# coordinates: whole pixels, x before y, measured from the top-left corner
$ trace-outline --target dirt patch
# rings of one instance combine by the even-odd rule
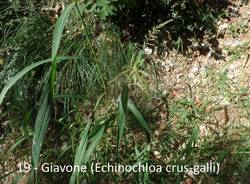
[[[221,19],[218,23],[219,29],[223,29],[223,35],[218,34],[215,38],[219,41],[216,50],[208,49],[208,51],[205,55],[198,50],[193,52],[187,56],[180,55],[174,52],[169,53],[161,56],[153,55],[153,59],[157,66],[158,70],[160,84],[159,87],[164,93],[170,93],[170,96],[177,99],[185,98],[189,98],[193,100],[197,106],[206,106],[206,110],[208,114],[210,124],[214,124],[218,127],[233,126],[240,123],[243,126],[250,127],[249,114],[249,107],[247,108],[243,105],[250,96],[250,63],[249,59],[250,49],[250,23],[249,6],[245,5],[237,8],[237,16],[235,16],[230,20]],[[203,128],[203,133],[208,132],[208,125]],[[244,22],[244,26],[240,24]],[[220,57],[213,57],[217,55]]]

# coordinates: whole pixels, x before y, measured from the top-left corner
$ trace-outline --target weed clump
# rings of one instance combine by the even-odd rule
[[[191,38],[202,39],[206,32],[215,33],[214,23],[223,8],[227,5],[226,1],[217,1],[185,0],[179,1],[169,0],[137,1],[127,0],[123,1],[103,0],[90,1],[84,0],[59,4],[55,3],[52,9],[58,9],[53,15],[44,13],[45,2],[31,1],[22,1],[8,2],[1,9],[0,25],[5,25],[1,27],[0,74],[0,108],[1,132],[6,132],[0,140],[3,145],[0,154],[4,156],[0,163],[6,176],[0,177],[5,182],[12,173],[6,163],[12,163],[10,157],[17,157],[18,162],[26,161],[31,164],[29,178],[33,183],[68,183],[72,184],[77,182],[92,183],[169,183],[184,182],[192,180],[203,183],[209,181],[224,183],[231,176],[231,180],[248,181],[246,172],[249,167],[248,127],[231,127],[219,128],[220,124],[212,123],[209,102],[198,101],[189,84],[182,85],[183,90],[187,86],[189,91],[183,96],[173,89],[163,93],[158,87],[157,68],[147,60],[146,54],[142,47],[158,45],[163,40],[167,40],[167,46],[183,53]],[[36,168],[45,163],[64,165],[85,165],[90,169],[92,163],[107,164],[137,165],[143,163],[162,166],[171,165],[186,165],[191,168],[197,164],[205,164],[209,162],[219,163],[223,166],[220,174],[202,173],[195,175],[191,172],[171,173],[164,172],[125,173],[93,173],[89,170],[85,172],[55,173],[45,173]],[[234,97],[227,85],[226,72],[213,82],[218,88],[213,89],[210,93],[223,92]],[[240,108],[244,109],[244,116],[249,117],[249,100],[244,90]],[[6,146],[8,139],[12,139],[13,146]],[[232,29],[232,33],[245,32],[243,31]],[[234,53],[232,49],[231,54],[238,56],[240,52]],[[229,109],[224,107],[227,117]],[[15,180],[23,176],[17,174]],[[22,155],[17,151],[22,149]]]

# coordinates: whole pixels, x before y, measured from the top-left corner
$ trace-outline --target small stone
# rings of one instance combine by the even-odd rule
[[[154,156],[158,159],[162,158],[161,157],[160,152],[156,151],[154,151]]]
[[[151,55],[153,52],[154,51],[150,48],[146,47],[145,46],[144,51],[146,55]]]
[[[191,70],[192,73],[197,74],[199,70],[199,66],[195,65],[194,65]]]
[[[185,178],[185,183],[183,184],[193,184],[193,179],[191,178],[187,178],[186,180]]]
[[[227,98],[222,95],[219,95],[217,98],[218,101],[220,106],[225,107],[229,106],[230,103],[227,99]]]
[[[158,136],[160,135],[160,132],[157,130],[155,130],[155,135]]]
[[[245,41],[244,40],[234,39],[232,40],[228,40],[230,41],[224,42],[225,47],[226,46],[233,47],[235,47],[239,46],[245,43]]]
[[[239,12],[239,8],[237,7],[231,7],[232,14],[233,12],[236,16]]]
[[[230,104],[228,100],[222,99],[224,100],[220,102],[220,105],[224,107],[230,106],[228,105]]]
[[[189,73],[188,75],[189,79],[193,80],[195,77],[195,75],[193,73]]]
[[[228,23],[224,23],[220,25],[219,24],[218,31],[219,36],[220,35],[224,35],[225,34],[227,29],[229,26],[229,24]]]

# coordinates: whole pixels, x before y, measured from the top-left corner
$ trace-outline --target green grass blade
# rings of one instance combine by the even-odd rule
[[[40,156],[41,147],[44,137],[50,118],[50,109],[49,96],[49,92],[46,85],[44,92],[44,93],[41,99],[41,104],[38,111],[35,122],[35,129],[32,147],[32,159],[33,173],[35,174],[35,178],[37,182],[37,169],[34,168],[38,168],[38,164]]]
[[[83,163],[86,164],[90,158],[96,147],[100,141],[104,133],[105,127],[104,125],[103,125],[96,134],[91,140],[91,142],[88,148],[85,153],[83,160]]]
[[[132,113],[141,127],[142,127],[146,135],[148,142],[150,142],[151,138],[151,134],[148,126],[142,115],[132,102],[130,99],[128,102],[128,108]]]
[[[103,125],[99,130],[93,137],[91,140],[89,145],[88,148],[87,147],[88,139],[88,135],[91,123],[92,122],[89,122],[81,137],[81,141],[76,153],[75,158],[74,165],[78,165],[80,166],[87,163],[94,151],[96,147],[100,141],[104,133],[105,126]],[[72,173],[69,184],[74,184],[77,177],[78,177],[78,173],[77,172],[73,172],[75,173]],[[87,150],[85,149],[87,148]]]
[[[21,138],[17,139],[15,143],[11,146],[10,151],[11,152],[12,152],[20,145],[28,138],[22,136]]]
[[[117,153],[118,153],[120,142],[121,142],[125,127],[125,112],[124,112],[121,98],[119,98],[118,109],[118,128],[117,143],[116,147],[117,151]]]
[[[0,94],[0,105],[1,105],[6,94],[11,87],[20,79],[26,74],[30,71],[39,66],[43,64],[44,64],[48,63],[52,61],[51,59],[45,59],[47,60],[39,61],[28,66],[19,72],[14,76],[11,78],[10,79],[7,84],[2,90]],[[82,59],[82,57],[58,57],[58,61],[62,60],[75,59]]]
[[[75,156],[74,165],[79,165],[80,167],[83,163],[83,160],[85,153],[87,145],[88,139],[88,135],[91,123],[92,122],[88,122],[87,126],[86,127],[81,136],[80,144],[79,145],[76,152]],[[77,176],[79,174],[75,172],[73,172],[70,179],[70,184],[74,184]]]
[[[83,153],[85,153],[87,145],[88,139],[88,135],[91,123],[90,121],[87,125],[87,126],[84,131],[81,137],[81,141],[76,153],[75,159],[76,163],[81,164],[82,164],[83,159],[82,158]]]
[[[120,99],[119,97],[118,106],[118,127],[117,144],[117,151],[118,153],[120,143],[124,132],[125,126],[125,119],[126,121],[125,117],[127,108],[128,98],[128,89],[127,85],[123,87],[122,93]]]
[[[187,155],[191,155],[190,154],[195,146],[196,141],[197,142],[199,134],[199,131],[197,127],[195,127],[192,129],[192,133],[190,138],[188,142],[186,147],[185,152]]]
[[[20,174],[16,175],[14,180],[12,184],[16,184],[20,183],[21,178],[22,180],[23,175],[22,174],[18,175]],[[1,181],[1,177],[0,179]]]
[[[122,107],[125,114],[126,114],[127,109],[128,97],[128,86],[126,85],[124,85],[121,96]]]
[[[54,96],[54,85],[56,78],[56,70],[57,54],[60,44],[63,33],[63,31],[69,17],[71,11],[75,4],[74,2],[72,3],[66,7],[57,21],[55,27],[53,34],[52,47],[52,63],[50,77],[50,85],[52,97]]]
[[[52,49],[52,60],[54,60],[57,55],[57,54],[61,40],[64,28],[66,24],[71,11],[75,4],[74,2],[72,3],[66,7],[59,18],[56,23],[54,32],[53,32]]]
[[[40,61],[30,65],[22,70],[10,79],[6,86],[3,89],[0,94],[0,104],[2,103],[5,96],[9,89],[20,79],[27,73],[33,69],[43,64],[51,62],[51,59],[47,59],[47,60]]]
[[[95,105],[93,112],[94,115],[96,111],[101,102],[104,97],[104,94],[102,94],[98,99]]]

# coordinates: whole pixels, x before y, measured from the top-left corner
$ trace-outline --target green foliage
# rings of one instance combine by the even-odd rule
[[[33,169],[39,167],[41,148],[48,125],[51,120],[55,120],[57,121],[55,105],[60,102],[61,95],[66,102],[70,99],[66,95],[71,95],[70,92],[73,92],[72,96],[80,92],[86,99],[97,93],[96,88],[103,93],[110,99],[105,87],[107,82],[111,79],[119,75],[122,71],[124,65],[129,64],[128,60],[134,61],[133,57],[137,57],[132,47],[124,48],[121,44],[118,37],[114,34],[105,33],[104,37],[100,36],[98,42],[90,40],[89,28],[85,27],[84,33],[86,34],[85,41],[79,43],[83,45],[75,51],[74,57],[62,57],[58,56],[58,52],[65,55],[72,54],[71,50],[74,45],[70,44],[70,53],[67,53],[68,49],[67,42],[80,44],[76,42],[74,37],[63,42],[62,40],[66,23],[71,11],[76,4],[72,3],[63,11],[55,26],[52,43],[52,57],[53,58],[37,62],[28,60],[29,65],[7,81],[7,85],[3,89],[0,96],[1,104],[8,90],[13,86],[22,78],[31,71],[44,64],[51,62],[51,68],[44,67],[44,71],[47,71],[43,74],[43,81],[41,85],[39,93],[42,93],[41,98],[38,104],[37,115],[33,118],[35,118],[34,134],[32,150],[32,162],[33,170],[32,177],[35,176],[35,182],[39,181],[37,169]],[[79,159],[79,151],[76,153],[75,162],[79,163],[87,163],[104,133],[104,126],[102,125],[95,135],[91,135],[89,146],[86,149],[86,153],[84,158]],[[70,72],[69,81],[76,77],[75,84],[84,87],[85,92],[82,91],[82,88],[72,88],[69,86],[65,86],[65,76],[62,75],[64,71],[68,72],[68,67],[70,67],[70,71],[74,70],[76,73]],[[69,101],[64,112],[69,113],[73,107]],[[59,61],[66,58],[68,62],[63,63],[59,65]],[[119,87],[120,78],[114,83]],[[16,34],[19,42],[20,40],[17,34],[26,34],[21,32]],[[85,82],[92,86],[83,86]],[[50,93],[48,90],[49,85],[52,86]],[[75,179],[74,173],[72,176],[72,183]],[[140,54],[139,62],[143,61]],[[84,137],[83,135],[82,141],[87,141]],[[114,70],[110,70],[109,66],[114,68]],[[137,63],[135,67],[141,67]],[[60,70],[57,72],[57,64]],[[116,61],[118,57],[121,62]],[[103,84],[101,89],[99,84]],[[53,113],[55,113],[55,117],[53,118]],[[59,114],[59,116],[64,116],[63,114]],[[81,147],[78,150],[83,151]],[[74,105],[78,106],[79,102]],[[80,14],[79,10],[76,14]],[[59,46],[62,41],[61,45],[62,49]],[[64,80],[60,80],[61,76]],[[80,85],[76,82],[80,81]],[[118,63],[113,63],[114,60]],[[88,45],[85,50],[84,47]],[[55,77],[57,74],[58,78]],[[53,100],[54,104],[51,103]]]
[[[81,139],[79,146],[76,151],[74,165],[80,166],[82,165],[86,165],[86,164],[90,158],[94,151],[101,139],[104,133],[104,130],[105,126],[103,125],[100,127],[98,131],[92,138],[89,138],[89,131],[91,123],[92,122],[88,122],[87,126],[82,134]],[[74,184],[76,179],[77,177],[78,179],[78,173],[73,172],[70,179],[70,184]],[[90,139],[90,142],[88,146],[88,140]]]
[[[128,100],[128,87],[126,84],[123,88],[121,95],[118,100],[118,122],[117,120],[118,127],[117,144],[117,153],[119,150],[119,146],[121,142],[125,127],[126,116]]]
[[[32,172],[34,172],[35,180],[36,184],[38,181],[37,170],[40,156],[41,148],[44,138],[48,125],[48,124],[50,120],[50,116],[51,106],[49,102],[49,92],[48,87],[45,86],[44,93],[42,94],[40,107],[39,107],[36,118],[35,123],[34,131],[34,135],[32,147],[32,164],[33,168]]]
[[[12,138],[15,142],[10,148],[8,152],[17,153],[24,149],[23,156],[29,158],[31,149],[33,171],[30,177],[35,177],[35,183],[80,183],[84,182],[95,183],[170,183],[183,182],[186,178],[185,174],[174,173],[170,174],[162,173],[103,173],[93,174],[89,171],[85,173],[44,173],[34,169],[42,163],[54,163],[64,165],[72,164],[89,166],[90,162],[99,162],[103,164],[115,161],[124,165],[134,165],[147,162],[155,165],[160,164],[186,164],[190,165],[212,161],[218,161],[233,171],[222,168],[220,176],[214,176],[204,173],[194,177],[197,181],[203,183],[209,180],[220,183],[225,183],[225,178],[234,177],[243,181],[247,176],[247,171],[249,167],[249,136],[247,127],[227,127],[219,132],[215,131],[210,135],[203,135],[200,129],[203,126],[210,126],[209,118],[210,114],[206,112],[207,104],[197,107],[194,99],[187,97],[177,99],[163,94],[152,87],[152,67],[145,58],[142,45],[130,42],[133,37],[147,35],[145,40],[139,40],[148,47],[167,32],[173,37],[170,41],[179,52],[184,52],[184,41],[195,34],[203,34],[205,30],[211,29],[217,13],[216,9],[212,10],[211,1],[207,2],[207,6],[198,6],[192,1],[185,0],[176,2],[171,0],[147,1],[138,0],[114,1],[103,0],[89,1],[85,0],[80,2],[76,1],[66,6],[65,10],[58,13],[58,18],[54,26],[47,16],[38,11],[45,5],[36,1],[15,1],[0,8],[2,12],[0,19],[2,37],[1,41],[0,62],[1,66],[0,81],[1,90],[0,97],[0,122],[9,122],[10,130],[4,128],[4,138],[14,134]],[[245,109],[249,118],[249,101],[246,88],[236,95],[242,97],[240,107]],[[220,91],[232,96],[227,86],[228,79],[224,74],[218,78],[218,87]],[[6,160],[4,152],[0,150],[1,157],[0,164]],[[158,123],[168,126],[159,133]],[[14,182],[18,183],[22,176],[17,174]],[[0,177],[5,182],[5,178],[14,173],[9,173]],[[124,39],[123,34],[129,32],[129,40]],[[238,57],[240,53],[237,49],[231,53]],[[232,130],[238,131],[236,140]],[[159,117],[166,115],[163,123]]]
[[[68,5],[64,10],[59,18],[56,23],[53,35],[52,46],[52,58],[53,64],[54,64],[57,54],[60,44],[62,37],[63,31],[68,19],[71,12],[71,11],[75,5],[75,3],[71,3],[73,4]]]
[[[113,5],[113,2],[115,2],[115,0],[95,0],[97,1],[89,0],[84,0],[80,5],[80,6],[85,14],[91,14],[96,15],[100,17],[100,19],[104,20],[106,19],[115,13],[116,9]]]
[[[27,73],[40,65],[51,62],[51,59],[46,59],[48,60],[40,61],[38,62],[28,66],[18,73],[8,81],[7,85],[3,88],[0,94],[0,103],[1,105],[6,94],[11,87],[16,84],[16,82],[20,79]]]
[[[136,40],[140,40],[147,34],[148,30],[159,25],[165,21],[163,20],[172,20],[172,22],[165,26],[158,38],[160,40],[165,40],[169,41],[168,46],[172,48],[174,47],[176,41],[180,38],[185,41],[183,44],[188,45],[188,38],[193,37],[202,39],[204,32],[214,33],[216,30],[214,25],[216,20],[220,15],[223,10],[227,5],[226,1],[215,2],[210,0],[206,1],[199,1],[203,3],[198,5],[196,0],[184,0],[180,1],[166,0],[155,0],[151,1],[137,0],[132,2],[130,1],[121,1],[115,3],[117,10],[116,15],[112,17],[118,25],[123,29],[126,30],[126,37],[128,33],[130,37]],[[170,34],[170,39],[166,38],[166,34]]]
[[[72,4],[68,5],[62,13],[62,14],[57,21],[55,27],[53,35],[52,46],[52,54],[51,59],[52,57],[52,62],[50,74],[50,77],[51,93],[53,97],[54,91],[54,86],[56,75],[56,70],[57,54],[60,44],[62,36],[63,31],[66,24],[69,16],[72,9],[75,5],[75,3],[70,3]]]
[[[150,130],[147,124],[139,110],[137,109],[131,100],[128,103],[128,108],[132,113],[134,116],[136,120],[145,132],[148,142],[150,142],[151,138],[151,135]]]
[[[145,45],[154,46],[154,42],[158,39],[158,36],[162,28],[166,27],[165,26],[173,21],[173,19],[166,21],[158,25],[154,26],[152,30],[149,30],[148,34],[145,37]]]
[[[234,37],[238,37],[244,34],[249,30],[248,26],[248,22],[247,20],[243,20],[235,24],[230,25],[228,29],[228,34],[232,35]]]

